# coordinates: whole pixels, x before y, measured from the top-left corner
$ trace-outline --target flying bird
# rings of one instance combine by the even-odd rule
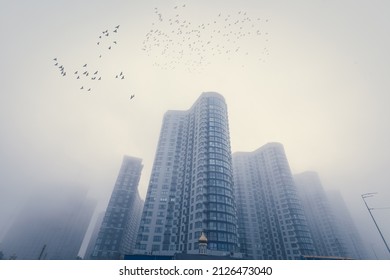
[[[134,98],[135,96],[136,95],[131,95],[130,100]]]

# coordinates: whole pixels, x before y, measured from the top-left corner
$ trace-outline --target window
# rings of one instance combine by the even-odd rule
[[[159,236],[154,236],[153,238],[153,242],[161,242],[161,236],[157,235]]]

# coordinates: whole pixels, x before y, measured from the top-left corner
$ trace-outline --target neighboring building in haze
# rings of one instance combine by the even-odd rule
[[[168,111],[164,116],[163,122],[141,221],[136,248],[138,254],[174,255],[176,253],[199,254],[198,241],[203,231],[208,241],[207,251],[209,255],[219,255],[234,254],[237,250],[237,224],[235,200],[234,201],[231,152],[227,108],[224,98],[220,94],[213,92],[204,92],[188,111]]]
[[[309,227],[311,231],[315,248],[318,256],[329,257],[334,257],[351,258],[352,256],[348,251],[346,244],[345,236],[341,235],[337,225],[335,216],[319,178],[318,174],[314,172],[305,172],[294,175],[294,180],[298,189],[303,204]]]
[[[331,206],[335,214],[335,220],[336,224],[340,231],[340,235],[346,246],[347,256],[354,259],[370,259],[367,249],[364,244],[358,230],[345,202],[340,192],[336,190],[327,191],[327,195]]]
[[[298,196],[287,159],[282,145],[278,143],[269,143],[252,152],[237,152],[233,154],[235,194],[237,204],[239,237],[240,249],[246,258],[255,259],[299,259],[304,255],[311,255],[315,254],[313,243],[301,202]]]
[[[31,199],[19,214],[4,238],[2,244],[2,249],[7,258],[13,258],[27,260],[68,260],[77,259],[80,248],[97,202],[86,198],[87,190],[80,188],[72,188],[68,186],[60,188],[52,188],[40,193],[36,193],[34,198]]]
[[[120,170],[105,213],[97,238],[96,243],[90,259],[121,259],[126,254],[131,254],[135,244],[135,240],[137,233],[141,214],[143,206],[143,202],[139,195],[138,186],[143,166],[141,159],[128,156],[124,156]]]
[[[89,241],[88,244],[84,257],[84,259],[90,259],[95,246],[98,235],[103,219],[105,215],[105,212],[101,212],[98,216],[96,220],[94,228]]]

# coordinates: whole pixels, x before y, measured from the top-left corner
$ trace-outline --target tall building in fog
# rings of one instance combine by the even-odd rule
[[[314,172],[305,172],[294,175],[294,180],[297,186],[300,196],[302,200],[309,227],[311,231],[314,243],[318,256],[351,258],[352,256],[346,245],[345,235],[340,234],[340,230],[336,222],[336,218],[333,211],[330,206],[329,202],[320,180],[318,174]]]
[[[121,259],[126,254],[131,254],[134,247],[142,210],[143,206],[143,202],[139,195],[138,186],[143,166],[141,159],[128,156],[124,156],[120,170],[105,213],[96,241],[91,257],[91,259]]]
[[[220,94],[212,92],[207,92],[202,94],[188,111],[168,111],[164,116],[163,122],[143,212],[136,246],[138,253],[172,255],[178,252],[193,254],[199,253],[198,240],[203,231],[208,240],[208,253],[217,255],[235,252],[237,248],[237,223],[233,189],[231,152],[227,108],[224,98]]]
[[[370,259],[370,258],[364,243],[347,206],[340,192],[336,190],[331,191],[327,191],[327,195],[329,199],[330,204],[335,213],[335,221],[337,225],[340,230],[340,235],[343,240],[345,240],[346,249],[348,256],[354,259]]]
[[[4,238],[2,245],[3,252],[7,258],[14,256],[18,259],[33,260],[41,259],[50,260],[69,260],[76,259],[96,205],[95,201],[86,198],[86,189],[74,188],[65,185],[63,188],[48,189],[43,193],[36,193],[36,197],[32,198],[19,214]]]
[[[237,204],[240,251],[247,257],[254,259],[299,259],[303,256],[315,254],[313,242],[296,188],[283,147],[280,143],[269,143],[252,152],[237,152],[233,154],[235,194]]]
[[[104,215],[105,217],[105,212],[101,212],[98,216],[95,222],[94,228],[89,241],[88,244],[87,248],[85,252],[84,259],[90,259],[93,252],[101,225],[103,221]]]

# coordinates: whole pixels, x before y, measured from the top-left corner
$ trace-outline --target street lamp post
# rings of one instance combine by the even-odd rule
[[[390,255],[390,250],[388,245],[377,223],[374,217],[371,212],[372,208],[369,208],[367,203],[365,199],[366,198],[371,197],[377,193],[365,193],[367,194],[362,194],[361,196],[370,215],[381,237]]]

